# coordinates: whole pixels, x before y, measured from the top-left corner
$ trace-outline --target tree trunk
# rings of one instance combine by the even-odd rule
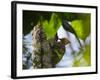
[[[55,34],[55,37],[51,39],[47,40],[47,38],[43,28],[41,25],[37,25],[35,26],[34,26],[32,34],[33,40],[32,39],[33,45],[33,54],[32,52],[33,58],[33,67],[36,68],[51,68],[55,67],[55,66],[61,59],[64,54],[65,50],[65,45],[69,43],[69,41],[65,39],[61,39],[61,40],[59,43],[56,38],[57,37]]]
[[[52,61],[51,63],[52,56],[52,52],[51,52],[49,44],[47,40],[46,39],[46,35],[41,25],[37,25],[35,26],[34,26],[32,34],[33,38],[32,43],[33,41],[33,54],[32,52],[33,56],[33,67],[36,68],[51,68],[52,66]]]

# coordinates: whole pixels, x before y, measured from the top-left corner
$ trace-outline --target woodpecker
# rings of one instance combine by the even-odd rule
[[[57,68],[61,67],[59,68],[63,67],[61,68],[68,67],[72,67],[74,62],[74,59],[73,52],[75,56],[76,55],[80,52],[81,48],[85,45],[82,44],[84,44],[83,40],[79,39],[75,31],[71,25],[67,20],[63,20],[65,21],[62,21],[62,26],[60,26],[57,32],[58,37],[58,41],[62,41],[60,42],[65,45],[65,51],[63,55],[61,56],[63,56],[60,60],[56,65],[56,69]],[[67,40],[69,43],[66,44]]]

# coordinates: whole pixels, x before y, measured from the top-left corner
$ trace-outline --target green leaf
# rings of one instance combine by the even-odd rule
[[[83,21],[81,20],[76,20],[72,21],[72,26],[74,29],[79,38],[84,39],[84,35],[83,26]]]
[[[61,24],[61,21],[55,13],[52,13],[51,17],[49,21],[45,20],[43,23],[43,27],[46,33],[47,37],[47,39],[53,38],[55,35],[57,31]]]
[[[77,18],[79,18],[72,21],[72,26],[76,32],[79,38],[83,39],[84,41],[86,38],[90,33],[91,28],[90,27],[91,25],[90,24],[91,20],[90,19],[91,15],[89,14],[79,14],[78,13]]]

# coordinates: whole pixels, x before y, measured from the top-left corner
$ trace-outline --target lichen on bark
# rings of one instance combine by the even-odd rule
[[[33,27],[32,35],[33,39],[32,41],[33,45],[33,54],[32,52],[33,58],[33,68],[51,68],[55,67],[55,66],[61,59],[65,51],[65,45],[68,43],[70,42],[68,40],[67,43],[65,39],[62,39],[59,43],[56,38],[57,38],[57,35],[55,35],[55,37],[51,39],[48,40],[46,36],[45,32],[42,26],[43,25],[37,24],[37,25]]]
[[[33,31],[32,37],[33,35],[33,42],[32,40],[33,44],[33,57],[34,55],[33,63],[33,67],[36,68],[51,68],[52,66],[51,61],[51,57],[52,53],[50,49],[50,47],[46,39],[46,35],[41,25],[37,24],[39,25],[34,26]]]

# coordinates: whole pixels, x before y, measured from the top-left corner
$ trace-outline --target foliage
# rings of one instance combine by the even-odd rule
[[[61,21],[58,16],[54,13],[51,15],[51,17],[49,21],[45,20],[43,23],[43,27],[46,33],[47,37],[47,39],[53,38],[55,35],[57,31],[61,24]]]
[[[42,20],[42,24],[43,28],[44,29],[48,40],[52,38],[54,38],[55,35],[58,29],[62,24],[63,19],[64,20],[67,20],[71,22],[72,26],[76,32],[79,38],[83,39],[85,42],[86,37],[90,34],[90,19],[91,15],[86,13],[75,13],[59,12],[47,12],[43,11],[45,12],[33,11],[23,11],[23,34],[24,36],[29,33],[38,22]],[[83,56],[82,55],[82,59],[84,59],[84,62],[82,64],[90,65],[91,64],[90,57],[91,59],[90,54],[90,46],[86,46],[86,49]],[[73,67],[74,66],[81,66],[80,61],[77,60],[75,56],[75,59]],[[26,51],[22,53],[26,54],[28,52],[25,50],[28,50],[24,48],[26,47],[23,47],[23,51]],[[57,54],[59,57],[59,58],[63,57],[61,55]],[[25,69],[28,68],[24,65],[23,65]],[[31,57],[30,58],[31,60]]]
[[[90,15],[86,15],[84,20],[84,17],[83,19],[84,15],[81,19],[79,19],[73,20],[71,23],[73,28],[74,28],[79,38],[83,39],[84,41],[89,34],[90,32]]]
[[[79,38],[84,38],[84,34],[82,33],[84,33],[83,29],[82,20],[75,20],[73,21],[72,22],[72,26],[77,34]]]

